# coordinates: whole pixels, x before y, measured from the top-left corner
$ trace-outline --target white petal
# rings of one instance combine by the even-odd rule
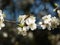
[[[26,19],[26,23],[28,26],[31,22],[30,19]]]
[[[24,21],[24,19],[28,16],[24,15],[20,15],[18,18],[18,21]]]
[[[42,29],[46,29],[46,25],[41,25]]]
[[[3,23],[0,25],[3,27],[5,27],[5,24]]]
[[[23,28],[24,31],[27,31],[27,27],[25,25]]]
[[[26,31],[22,31],[21,33],[24,37],[25,35],[26,37],[27,33]]]
[[[47,16],[51,18],[51,14],[50,14]]]
[[[33,24],[30,26],[31,30],[35,30],[37,27],[37,25],[35,24]]]
[[[57,10],[57,13],[60,14],[60,10]]]
[[[26,26],[26,29],[29,30],[29,26]]]
[[[39,22],[39,25],[43,24],[41,23],[43,22]]]
[[[23,29],[20,27],[17,28],[19,32],[20,31]]]
[[[26,24],[29,25],[36,22],[34,21],[36,20],[30,19],[32,18],[27,18],[26,20]]]
[[[48,30],[51,30],[51,27],[48,27]]]

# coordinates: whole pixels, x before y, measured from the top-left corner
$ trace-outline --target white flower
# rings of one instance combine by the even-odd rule
[[[25,25],[25,21],[21,21],[19,24],[20,27],[24,27]]]
[[[22,15],[24,16],[19,16],[19,24],[20,22],[19,26],[23,28],[22,29],[20,28],[19,27],[20,31],[22,30],[23,32],[25,28],[26,31],[27,30],[32,29],[30,30],[35,30],[37,28],[35,23],[36,19],[34,16],[30,16]]]
[[[1,9],[0,12],[0,31],[1,29],[1,28],[5,26],[4,22],[3,24],[4,20],[3,14]]]
[[[51,20],[51,15],[47,15],[43,17],[42,16],[42,20],[45,22],[43,23],[49,23]]]
[[[31,16],[27,18],[25,22],[26,22],[27,26],[32,30],[34,30],[38,27],[37,26],[35,22],[36,21],[36,17],[32,16]]]
[[[2,10],[0,10],[0,17],[1,21],[3,18],[4,20]]]
[[[5,27],[5,24],[4,23],[0,23],[0,31],[2,27]]]
[[[46,29],[47,27],[47,25],[45,24],[42,23],[44,22],[39,22],[39,26],[40,25],[42,29]]]
[[[59,24],[60,26],[60,20],[58,18],[54,17],[53,16],[51,22],[52,26],[50,26],[54,29],[55,27],[56,29]]]
[[[57,12],[60,19],[60,10],[57,10]]]
[[[22,21],[23,22],[27,16],[25,15],[21,15],[18,17],[18,21],[21,22]]]
[[[51,22],[54,23],[56,24],[54,25],[59,25],[60,24],[60,20],[58,18],[54,17],[53,16]]]
[[[57,13],[60,14],[60,10],[57,10]]]
[[[37,27],[38,26],[34,23],[29,25],[28,25],[31,30],[35,30]]]
[[[50,14],[49,15],[45,15],[45,16],[41,18],[44,20],[45,20],[52,17],[51,16]]]
[[[20,15],[18,18],[19,26],[22,27],[25,25],[25,20],[27,16],[28,15]]]
[[[26,27],[20,28],[22,27],[18,27],[18,34],[20,34],[24,36],[28,35],[27,34],[27,32],[28,28]]]
[[[41,25],[42,29],[46,29],[46,25]]]
[[[24,26],[23,29],[24,31],[28,31],[29,29],[29,27],[28,26]]]
[[[43,28],[41,29],[46,29],[47,28],[49,30],[56,28],[57,28],[58,25],[60,25],[60,20],[59,19],[55,17],[52,17],[50,15],[42,17],[42,22],[39,22],[39,25]]]
[[[39,26],[40,25],[42,29],[44,29],[48,28],[50,31],[51,23],[51,15],[50,14],[43,17],[42,18],[42,22],[39,22]]]
[[[36,20],[34,16],[30,16],[30,17],[26,19],[26,24],[29,25],[33,23],[35,23]]]
[[[17,28],[19,33],[20,31],[21,33],[22,28],[20,27]]]
[[[44,22],[39,22],[39,25],[42,25],[43,23]]]
[[[46,24],[42,22],[39,22],[39,26],[40,25],[42,29],[46,29],[47,28],[49,30],[51,30],[51,23],[48,23]]]

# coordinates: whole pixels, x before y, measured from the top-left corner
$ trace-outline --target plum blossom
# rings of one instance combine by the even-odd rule
[[[51,23],[52,27],[51,25],[52,28],[57,28],[58,25],[60,25],[60,20],[58,18],[54,17],[52,17]]]
[[[18,19],[20,20],[18,20],[19,22],[19,26],[21,27],[28,26],[28,28],[32,29],[30,30],[34,30],[38,27],[35,26],[37,26],[35,22],[36,21],[36,17],[35,17],[31,15],[28,17],[25,15],[20,16],[22,15],[20,15]]]
[[[51,20],[51,15],[49,15],[51,14],[47,15],[43,17],[42,18],[44,22],[45,23],[49,23]]]
[[[57,10],[57,12],[60,19],[60,10]]]
[[[20,23],[24,22],[24,21],[27,16],[28,15],[20,15],[18,18],[18,22],[22,22]]]
[[[38,26],[34,23],[35,24],[30,24],[29,27],[32,31],[36,29],[37,27]]]
[[[27,27],[22,27],[24,28],[19,27],[17,28],[18,30],[18,34],[20,34],[24,36],[28,35],[27,34]]]
[[[57,10],[57,13],[60,14],[60,10]]]
[[[35,30],[37,27],[36,22],[35,24],[36,18],[37,17],[31,16],[30,17],[26,19],[26,23],[29,27],[31,30]]]
[[[24,36],[28,35],[27,34],[27,32],[29,29],[34,30],[38,27],[37,26],[35,22],[36,21],[36,17],[35,17],[31,15],[30,16],[22,15],[24,16],[19,16],[18,20],[19,18],[18,22],[19,20],[19,22],[18,26],[19,24],[18,29],[18,34],[22,34]]]
[[[39,23],[39,27],[40,25],[42,29],[45,29],[46,27],[47,26],[42,24],[44,23],[40,21]]]
[[[19,21],[24,20],[26,17],[26,15],[21,15],[18,17]]]
[[[50,30],[58,27],[56,26],[59,26],[60,24],[60,20],[59,19],[55,17],[51,17],[51,15],[47,15],[49,16],[45,15],[47,16],[42,17],[42,21],[39,22],[39,24],[42,29],[46,29]]]
[[[35,23],[36,19],[36,17],[32,16],[28,17],[26,20],[26,24],[29,25],[33,23]]]
[[[4,15],[3,17],[4,13],[3,15],[2,10],[0,10],[0,31],[2,27],[6,27],[5,26],[4,22],[3,24],[4,20]]]
[[[27,15],[20,15],[18,18],[19,26],[22,27],[25,25],[25,17],[26,19]]]

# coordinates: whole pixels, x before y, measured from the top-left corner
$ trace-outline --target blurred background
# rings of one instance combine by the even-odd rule
[[[19,15],[24,15],[25,14],[29,15],[32,14],[38,18],[35,19],[37,19],[36,23],[38,23],[40,20],[42,16],[49,14],[51,14],[51,16],[55,16],[58,17],[57,12],[52,10],[56,9],[56,10],[60,9],[60,0],[0,0],[0,9],[3,10],[4,14],[6,14],[5,22],[4,22],[6,25],[6,27],[1,30],[0,31],[0,45],[60,45],[60,28],[57,28],[53,30],[49,31],[47,30],[37,29],[34,31],[28,31],[27,35],[28,33],[28,35],[24,37],[25,36],[19,35],[15,32],[18,32],[16,30],[18,29],[14,29],[18,26],[16,25],[17,23],[17,19]]]

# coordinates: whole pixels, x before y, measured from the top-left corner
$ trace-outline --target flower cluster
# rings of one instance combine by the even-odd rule
[[[59,19],[55,17],[51,17],[51,15],[47,15],[43,17],[42,16],[42,21],[39,22],[39,26],[40,25],[42,29],[46,29],[47,28],[49,30],[56,28],[57,28],[58,25],[60,25],[60,23]]]
[[[0,31],[1,29],[1,28],[5,26],[4,22],[3,24],[4,20],[4,15],[3,17],[4,13],[3,15],[2,10],[0,10]]]
[[[31,15],[30,16],[26,15],[20,15],[18,19],[19,24],[17,25],[19,25],[18,28],[18,34],[22,34],[23,36],[27,35],[27,31],[29,30],[33,30],[37,29],[38,25],[34,22],[36,22],[36,17],[35,17]],[[39,25],[42,29],[46,29],[50,30],[56,28],[58,28],[56,27],[60,25],[60,23],[59,19],[54,16],[53,18],[50,14],[48,15],[44,15],[46,16],[42,17],[41,22],[40,20]]]
[[[35,22],[36,22],[36,17],[35,17],[31,15],[30,16],[26,15],[20,15],[18,18],[19,25],[18,23],[19,27],[18,28],[18,34],[23,34],[21,35],[25,36],[27,31],[30,29],[30,30],[34,30],[38,27],[37,26]]]
[[[48,29],[48,30],[54,29],[54,28],[57,28],[57,26],[59,26],[60,25],[60,20],[57,18],[55,16],[53,17],[50,14],[49,15],[46,15],[42,17],[41,21],[38,24],[36,24],[36,17],[32,15],[21,15],[18,17],[18,26],[17,29],[18,29],[18,34],[22,34],[23,36],[26,36],[27,35],[27,31],[32,30],[32,31],[38,28],[37,27],[39,26],[39,27],[41,27],[42,29]],[[0,10],[0,30],[1,30],[1,28],[5,26],[5,24],[4,24],[4,16],[3,16],[4,15],[3,13],[2,10]],[[60,16],[60,10],[57,10],[57,12],[59,15]],[[39,25],[38,25],[39,24]]]

